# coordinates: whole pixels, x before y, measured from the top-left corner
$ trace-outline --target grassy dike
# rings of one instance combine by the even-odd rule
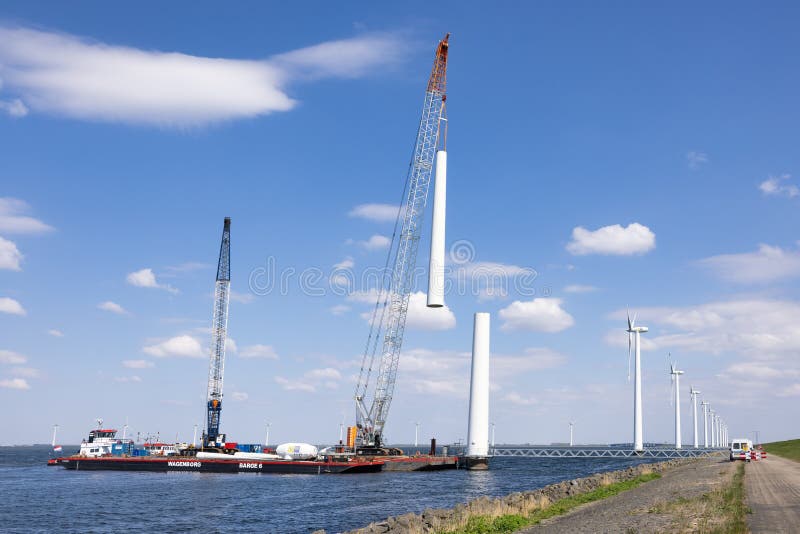
[[[497,534],[510,533],[526,527],[534,525],[542,521],[565,513],[583,504],[607,498],[638,486],[644,483],[661,477],[660,473],[647,473],[630,480],[613,483],[589,492],[567,497],[541,509],[534,511],[527,515],[509,514],[496,517],[482,516],[476,516],[470,517],[466,525],[458,529],[444,532],[441,534]]]
[[[513,532],[526,526],[535,524],[547,518],[563,514],[579,505],[614,495],[660,477],[663,472],[697,460],[687,459],[674,459],[656,463],[641,464],[620,470],[600,473],[572,480],[566,480],[537,489],[519,492],[496,498],[483,496],[447,509],[427,509],[420,514],[410,513],[391,517],[348,532],[350,534],[422,534]]]
[[[749,532],[746,522],[746,515],[751,512],[745,504],[745,491],[744,486],[745,462],[737,462],[733,476],[723,481],[717,488],[694,498],[679,497],[675,500],[658,503],[649,510],[650,514],[667,515],[672,521],[671,531],[680,532],[694,532],[734,534],[744,534]]]
[[[762,445],[768,454],[772,454],[796,461],[800,462],[800,439],[791,440],[769,443]]]

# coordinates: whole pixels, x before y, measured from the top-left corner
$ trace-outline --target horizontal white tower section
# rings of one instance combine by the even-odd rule
[[[447,169],[447,152],[442,150],[437,152],[433,205],[432,229],[429,270],[429,282],[427,296],[427,307],[444,307],[445,263],[445,239],[446,217],[446,191]]]
[[[489,404],[489,368],[490,346],[490,313],[475,313],[474,320],[473,352],[472,359],[468,435],[468,445],[466,455],[474,457],[488,456]]]

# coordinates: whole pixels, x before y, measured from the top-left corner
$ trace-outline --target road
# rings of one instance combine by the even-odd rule
[[[752,533],[797,533],[800,529],[800,463],[772,455],[765,459],[747,464],[745,478],[745,490],[747,503],[753,512],[748,517],[748,523]]]

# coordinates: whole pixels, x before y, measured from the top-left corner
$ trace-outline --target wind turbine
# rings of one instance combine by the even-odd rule
[[[570,431],[570,435],[569,446],[572,447],[573,447],[574,444],[573,439],[573,434],[574,422],[570,421],[572,422],[569,422]]]
[[[704,400],[701,404],[703,412],[703,420],[704,442],[704,448],[709,448],[708,431],[708,410],[709,402]]]
[[[633,340],[635,345],[635,359],[634,372],[635,376],[634,385],[634,451],[643,451],[642,418],[641,372],[640,349],[640,337],[641,333],[647,332],[649,328],[642,326],[635,326],[636,313],[632,321],[628,312],[628,346],[629,350],[628,373],[628,381],[630,379],[631,345]]]
[[[681,434],[680,402],[679,390],[680,392],[679,383],[680,375],[685,373],[682,371],[678,370],[674,362],[670,364],[670,369],[671,379],[674,387],[672,397],[675,401],[675,449],[682,449]]]
[[[709,408],[710,420],[711,447],[714,448],[716,447],[715,424],[716,412]]]
[[[699,446],[698,424],[697,407],[697,397],[702,391],[697,390],[692,386],[690,386],[690,396],[692,405],[693,421],[694,432],[693,433],[694,448],[698,448]]]

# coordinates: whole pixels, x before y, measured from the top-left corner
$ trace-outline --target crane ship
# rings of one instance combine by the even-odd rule
[[[308,444],[286,444],[271,452],[256,446],[241,447],[228,441],[220,429],[230,286],[230,218],[225,217],[216,278],[212,328],[212,338],[206,406],[206,423],[200,447],[190,446],[177,449],[170,455],[139,455],[131,442],[115,439],[116,429],[93,430],[78,455],[51,459],[48,464],[78,470],[106,469],[114,470],[288,473],[316,474],[373,472],[382,470],[403,471],[454,469],[461,465],[459,456],[437,455],[434,438],[429,454],[406,455],[402,449],[386,446],[384,429],[394,391],[425,208],[435,160],[436,167],[428,295],[428,307],[443,308],[444,264],[444,213],[446,169],[446,72],[449,43],[448,33],[438,44],[426,91],[412,159],[406,179],[401,207],[398,211],[396,228],[388,254],[387,265],[394,259],[386,273],[373,313],[354,398],[356,406],[356,425],[347,428],[347,442],[320,451]],[[370,389],[372,372],[377,362],[378,368],[371,404],[367,406],[367,393]],[[106,442],[102,445],[96,440],[100,437]]]

